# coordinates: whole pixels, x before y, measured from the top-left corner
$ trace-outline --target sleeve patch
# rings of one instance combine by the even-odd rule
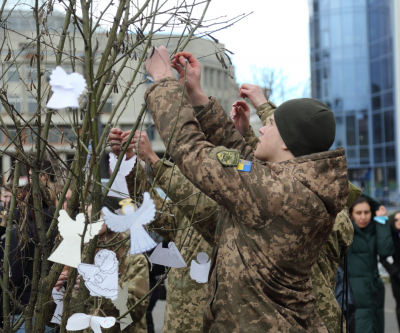
[[[218,160],[222,165],[236,167],[239,163],[240,158],[240,154],[238,150],[232,149],[228,149],[224,147],[216,147],[210,152],[209,157],[213,159]]]

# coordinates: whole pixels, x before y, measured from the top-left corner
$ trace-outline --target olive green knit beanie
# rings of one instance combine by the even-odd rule
[[[275,110],[274,115],[275,122],[279,132],[285,144],[291,153],[296,157],[329,150],[333,143],[335,138],[336,126],[334,115],[332,111],[324,104],[316,100],[307,98],[288,100],[282,104]]]

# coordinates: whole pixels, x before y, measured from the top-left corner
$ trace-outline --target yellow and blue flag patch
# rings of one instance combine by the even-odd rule
[[[242,160],[240,160],[237,166],[237,169],[238,171],[249,172],[251,171],[252,161]]]

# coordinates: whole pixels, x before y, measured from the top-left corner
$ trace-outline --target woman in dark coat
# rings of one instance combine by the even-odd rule
[[[397,319],[400,332],[400,212],[396,212],[393,217],[390,223],[392,238],[395,247],[395,251],[393,256],[386,257],[380,259],[380,261],[388,272],[390,276],[391,284],[394,297],[396,301],[396,311]]]
[[[390,230],[390,226],[388,222],[375,222],[368,198],[362,197],[353,204],[350,210],[350,215],[354,229],[354,237],[353,242],[348,252],[348,261],[349,281],[355,297],[357,306],[356,315],[356,333],[384,333],[384,305],[385,289],[383,281],[380,279],[378,271],[378,256],[383,257],[391,256],[394,252],[394,247]]]

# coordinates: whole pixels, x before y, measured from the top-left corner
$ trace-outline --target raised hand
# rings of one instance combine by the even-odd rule
[[[195,57],[194,55],[188,52],[179,52],[173,56],[171,67],[177,71],[179,75],[179,79],[182,85],[184,84],[185,72],[185,65],[186,67],[186,91],[192,105],[196,106],[204,104],[208,102],[208,98],[204,93],[201,87],[201,65]]]
[[[258,85],[249,84],[247,83],[243,83],[239,89],[239,97],[244,98],[249,98],[251,103],[252,103],[253,107],[257,109],[259,106],[267,102],[267,100],[263,93],[261,89]]]
[[[117,128],[113,128],[110,130],[109,139],[110,143],[111,141],[111,148],[113,153],[118,157],[122,149],[122,146],[125,141],[123,141],[124,136],[123,135],[123,131]],[[126,159],[128,160],[134,156],[133,146],[130,145],[127,150],[126,153]]]
[[[167,49],[162,45],[159,47],[154,49],[152,56],[146,61],[145,66],[147,73],[156,81],[166,77],[173,77],[171,69],[171,61]]]
[[[159,159],[151,147],[151,146],[147,133],[145,132],[136,131],[134,136],[130,144],[136,149],[137,154],[141,160],[145,161],[147,164],[151,164],[151,163],[155,164]],[[126,140],[129,136],[131,132],[132,131],[127,131],[122,134],[122,142],[125,142]]]
[[[249,130],[250,118],[250,109],[246,102],[242,101],[237,101],[232,105],[232,109],[230,115],[234,123],[235,127],[240,133],[242,136]]]

